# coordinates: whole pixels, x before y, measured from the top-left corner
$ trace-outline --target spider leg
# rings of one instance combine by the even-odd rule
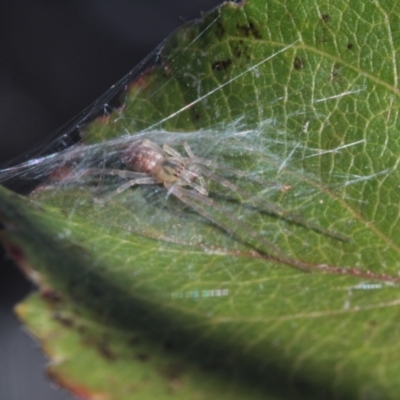
[[[189,166],[196,165],[208,167],[215,169],[223,170],[234,176],[247,179],[256,182],[265,186],[271,184],[270,182],[266,182],[259,179],[255,177],[250,176],[249,174],[242,171],[223,166],[211,160],[199,157],[194,154],[187,142],[184,142],[183,146],[189,158],[185,158],[178,152],[167,144],[163,144],[163,148],[166,153],[180,160],[186,160],[188,169],[194,170]],[[199,180],[202,179],[199,175]],[[274,185],[280,186],[275,183]]]
[[[184,157],[177,151],[168,145],[168,144],[164,144],[163,146],[163,150],[170,156],[177,158],[181,160],[184,160]]]
[[[207,168],[199,166],[199,173],[206,176],[207,177],[221,185],[229,189],[233,192],[243,197],[244,194],[240,190],[238,186],[234,184],[224,177],[213,172]]]
[[[133,186],[138,185],[157,184],[158,182],[153,178],[147,176],[145,177],[144,177],[133,179],[121,185],[116,189],[110,193],[104,198],[100,199],[95,199],[96,202],[99,203],[107,202],[108,201],[115,196],[123,192]]]
[[[196,164],[203,165],[208,167],[219,168],[219,165],[215,162],[211,160],[199,157],[194,154],[189,145],[186,141],[183,145],[186,152],[189,157],[190,161],[192,164]]]
[[[198,179],[200,183],[200,185],[204,190],[206,192],[202,194],[208,195],[208,193],[206,189],[206,183],[204,178],[201,174],[200,176],[199,174]]]
[[[263,207],[266,211],[284,219],[309,228],[317,232],[335,239],[346,242],[350,242],[350,238],[337,232],[332,231],[305,219],[299,215],[291,213],[276,205],[266,202],[261,202],[261,199],[252,199],[252,201],[257,200],[256,204]],[[184,147],[192,163],[197,164],[196,173],[200,176],[204,175],[242,197],[244,201],[248,195],[239,189],[240,188],[227,179],[211,171],[207,167],[211,166],[215,168],[222,169],[218,164],[209,160],[200,158],[194,155],[189,145],[185,141]],[[233,174],[240,177],[244,177],[244,172],[231,169],[227,169]]]
[[[193,159],[191,158],[197,158],[194,154],[189,145],[186,141],[185,141],[183,145],[185,150],[189,157],[189,158]]]
[[[245,199],[249,196],[242,191],[235,185],[225,178],[215,173],[204,167],[201,170],[201,174],[206,176],[214,181],[227,188],[236,194],[242,197],[243,202],[249,201],[265,210],[267,212],[294,223],[310,229],[321,234],[343,242],[350,242],[350,238],[337,232],[324,228],[319,225],[308,220],[297,214],[292,213],[274,204],[264,201],[259,198],[255,198]]]
[[[191,187],[204,196],[208,196],[208,193],[205,180],[203,176],[199,172],[197,168],[192,168],[186,167],[185,170],[181,173],[177,182],[181,186],[187,186]]]
[[[135,179],[147,176],[147,174],[126,170],[115,169],[111,169],[103,168],[105,169],[97,168],[90,168],[88,169],[87,169],[82,172],[82,176],[93,175],[106,175],[117,176],[123,178]]]
[[[221,165],[211,160],[199,157],[194,154],[190,148],[187,143],[184,143],[184,147],[190,158],[191,164],[202,166],[209,168],[211,167],[215,170],[222,170],[231,175],[248,180],[256,182],[264,186],[272,185],[278,187],[282,186],[274,182],[265,181],[249,174],[243,171]]]
[[[203,159],[196,157],[187,142],[185,141],[183,145],[185,150],[191,161],[194,160],[201,160],[208,163],[206,164],[210,166],[213,162],[210,160]],[[167,144],[163,144],[163,149],[168,155],[181,159],[186,159],[179,152]]]
[[[199,181],[201,186],[205,191],[206,184],[204,179],[196,168],[189,168],[193,164],[202,164],[196,161],[204,161],[205,165],[210,166],[214,164],[211,160],[201,159],[195,156],[187,142],[184,142],[184,147],[189,157],[188,159],[184,157],[177,151],[171,147],[167,144],[163,144],[163,150],[169,155],[175,158],[180,161],[183,161],[186,165],[187,169],[193,172],[197,175],[196,177]],[[189,180],[184,181],[189,184],[187,185],[191,186]],[[192,186],[197,190],[200,191],[196,187]],[[206,193],[202,193],[206,195]]]
[[[115,195],[119,194],[123,192],[129,188],[136,185],[142,185],[155,184],[159,183],[154,178],[150,177],[141,177],[143,178],[139,178],[131,180],[120,186],[113,192],[109,195]]]
[[[226,174],[237,178],[244,179],[251,182],[254,182],[264,187],[268,187],[272,189],[281,189],[286,186],[280,183],[272,181],[268,181],[261,178],[252,174],[250,174],[241,170],[236,169],[226,166],[213,162],[210,164],[202,163],[204,162],[199,162],[200,165],[204,165],[209,168],[211,166],[215,170],[223,171],[225,175]],[[198,157],[195,161],[197,162]],[[204,159],[199,159],[201,161]],[[207,161],[209,160],[204,160]]]
[[[190,207],[206,219],[222,229],[229,234],[237,238],[241,241],[248,244],[260,253],[271,257],[279,261],[302,270],[309,271],[311,267],[302,261],[290,258],[271,242],[265,239],[254,230],[237,218],[220,207],[211,199],[196,192],[175,185],[169,188],[169,192],[182,202]],[[233,224],[231,226],[216,218],[202,206],[209,206],[220,213],[224,217],[228,219]]]
[[[172,193],[173,193],[175,187],[177,187],[188,186],[194,189],[193,193],[197,193],[200,195],[198,196],[206,197],[208,196],[208,192],[206,188],[193,182],[189,180],[180,179],[180,180],[172,184],[170,183],[164,183],[164,186],[168,189],[168,193],[167,197]]]
[[[187,186],[191,187],[196,190],[195,191],[199,193],[203,196],[208,196],[208,192],[205,186],[205,184],[204,177],[203,179],[200,175],[198,178],[200,182],[200,185],[197,185],[197,184],[193,182],[188,180],[189,181],[184,180],[185,186]]]

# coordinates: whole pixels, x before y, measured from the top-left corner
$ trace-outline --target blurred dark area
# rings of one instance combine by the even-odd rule
[[[221,0],[73,0],[66,1],[47,0],[1,0],[0,5],[0,168],[36,147],[45,140],[51,141],[56,131],[94,101],[153,50],[160,42],[183,23],[199,17],[201,11],[207,11],[221,3]],[[26,333],[12,311],[15,304],[23,299],[34,287],[27,281],[2,250],[0,252],[0,400],[71,399],[69,394],[52,386],[44,371],[46,362],[33,339]]]

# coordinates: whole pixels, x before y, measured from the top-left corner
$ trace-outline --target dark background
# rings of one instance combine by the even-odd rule
[[[6,162],[30,150],[85,108],[136,65],[175,29],[184,22],[200,16],[200,11],[207,11],[222,2],[220,0],[11,0],[1,0],[0,7],[0,168]],[[38,345],[26,333],[12,312],[12,307],[29,293],[33,288],[0,249],[0,400],[56,400],[72,398],[66,393],[52,387],[44,372],[46,361],[38,349]]]

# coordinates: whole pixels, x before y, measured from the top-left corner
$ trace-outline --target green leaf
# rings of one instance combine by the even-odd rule
[[[83,135],[84,145],[42,162],[42,168],[28,172],[51,172],[64,178],[46,183],[27,200],[0,189],[0,216],[6,228],[3,241],[17,260],[40,285],[43,297],[35,296],[19,307],[19,313],[55,360],[50,373],[76,393],[92,398],[120,399],[181,397],[186,398],[349,399],[399,399],[399,278],[399,223],[398,69],[400,6],[397,2],[310,2],[250,0],[239,4],[225,3],[196,22],[182,28],[164,43],[156,64],[130,83],[125,78],[121,107],[87,125]],[[185,140],[196,155],[218,164],[217,172],[233,184],[207,180],[210,204],[192,200],[188,206],[161,187],[139,186],[107,198],[124,180],[117,176],[87,176],[87,168],[121,168],[130,141],[145,137],[183,152]],[[70,161],[64,172],[59,161]]]

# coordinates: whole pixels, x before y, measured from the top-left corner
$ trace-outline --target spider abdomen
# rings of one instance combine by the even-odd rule
[[[127,148],[122,158],[122,162],[132,171],[145,173],[150,175],[154,175],[154,172],[158,169],[159,165],[164,159],[162,152],[155,148],[153,144],[147,140],[143,140],[135,143]]]

